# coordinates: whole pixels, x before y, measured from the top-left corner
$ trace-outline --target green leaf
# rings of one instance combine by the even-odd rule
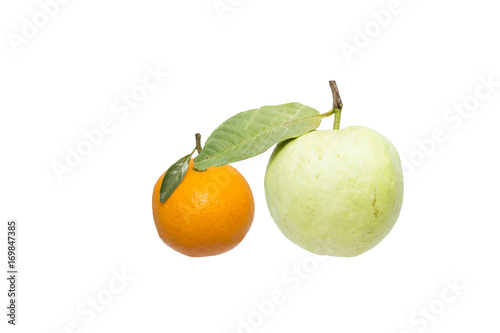
[[[275,144],[288,139],[300,136],[317,128],[325,114],[321,115],[317,110],[299,103],[289,103],[275,106],[267,106],[239,113],[227,120],[214,131],[207,140],[205,145],[201,152],[194,160],[196,169],[203,171],[212,166],[220,166],[250,158],[264,152]]]
[[[183,157],[173,164],[167,171],[162,181],[160,192],[160,201],[161,203],[165,202],[180,184],[184,179],[189,166],[190,159],[194,152],[194,149],[192,153]]]

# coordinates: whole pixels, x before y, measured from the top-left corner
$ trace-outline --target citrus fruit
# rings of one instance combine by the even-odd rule
[[[164,174],[158,180],[154,188],[152,201],[154,221],[160,238],[171,248],[183,254],[193,257],[200,257],[217,255],[229,251],[241,242],[247,233],[252,223],[254,215],[254,202],[251,190],[244,177],[234,168],[228,165],[217,167],[211,167],[202,172],[195,170],[191,159],[185,178],[165,202],[160,203],[160,190]]]
[[[273,218],[282,233],[293,242],[312,253],[348,257],[356,256],[376,246],[391,230],[399,215],[403,198],[403,179],[400,158],[395,148],[389,140],[374,130],[364,127],[350,127],[340,130],[314,131],[297,138],[280,143],[275,149],[270,159],[265,176],[265,191],[268,207]]]

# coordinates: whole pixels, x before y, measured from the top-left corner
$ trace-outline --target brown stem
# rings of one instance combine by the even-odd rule
[[[335,130],[339,130],[341,113],[343,106],[343,105],[338,88],[336,81],[333,80],[329,82],[330,84],[331,89],[333,97],[333,108],[335,112],[334,129]]]
[[[201,144],[201,135],[200,133],[196,133],[195,135],[196,143],[196,149],[198,153],[199,154],[200,154],[202,149]]]
[[[336,109],[342,109],[343,106],[339,91],[338,87],[335,80],[331,80],[333,81],[329,81],[333,97],[333,108]]]

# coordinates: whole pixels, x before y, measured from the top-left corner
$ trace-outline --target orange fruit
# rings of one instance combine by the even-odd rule
[[[158,180],[154,188],[152,201],[154,221],[160,238],[170,247],[179,252],[188,256],[195,257],[211,256],[220,254],[230,250],[240,243],[247,233],[252,223],[254,215],[254,202],[251,190],[244,177],[234,168],[230,166],[211,167],[202,172],[194,170],[193,160],[191,159],[185,178],[165,202],[160,203],[160,189],[165,172]]]

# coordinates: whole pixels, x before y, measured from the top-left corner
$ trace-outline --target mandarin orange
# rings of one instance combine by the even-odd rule
[[[171,248],[183,254],[193,257],[200,257],[217,255],[229,251],[241,242],[247,233],[252,223],[254,215],[254,202],[252,192],[245,178],[234,168],[230,166],[211,167],[202,172],[195,170],[191,159],[185,178],[165,202],[160,203],[160,190],[164,174],[158,180],[154,188],[152,203],[154,220],[160,238]]]

